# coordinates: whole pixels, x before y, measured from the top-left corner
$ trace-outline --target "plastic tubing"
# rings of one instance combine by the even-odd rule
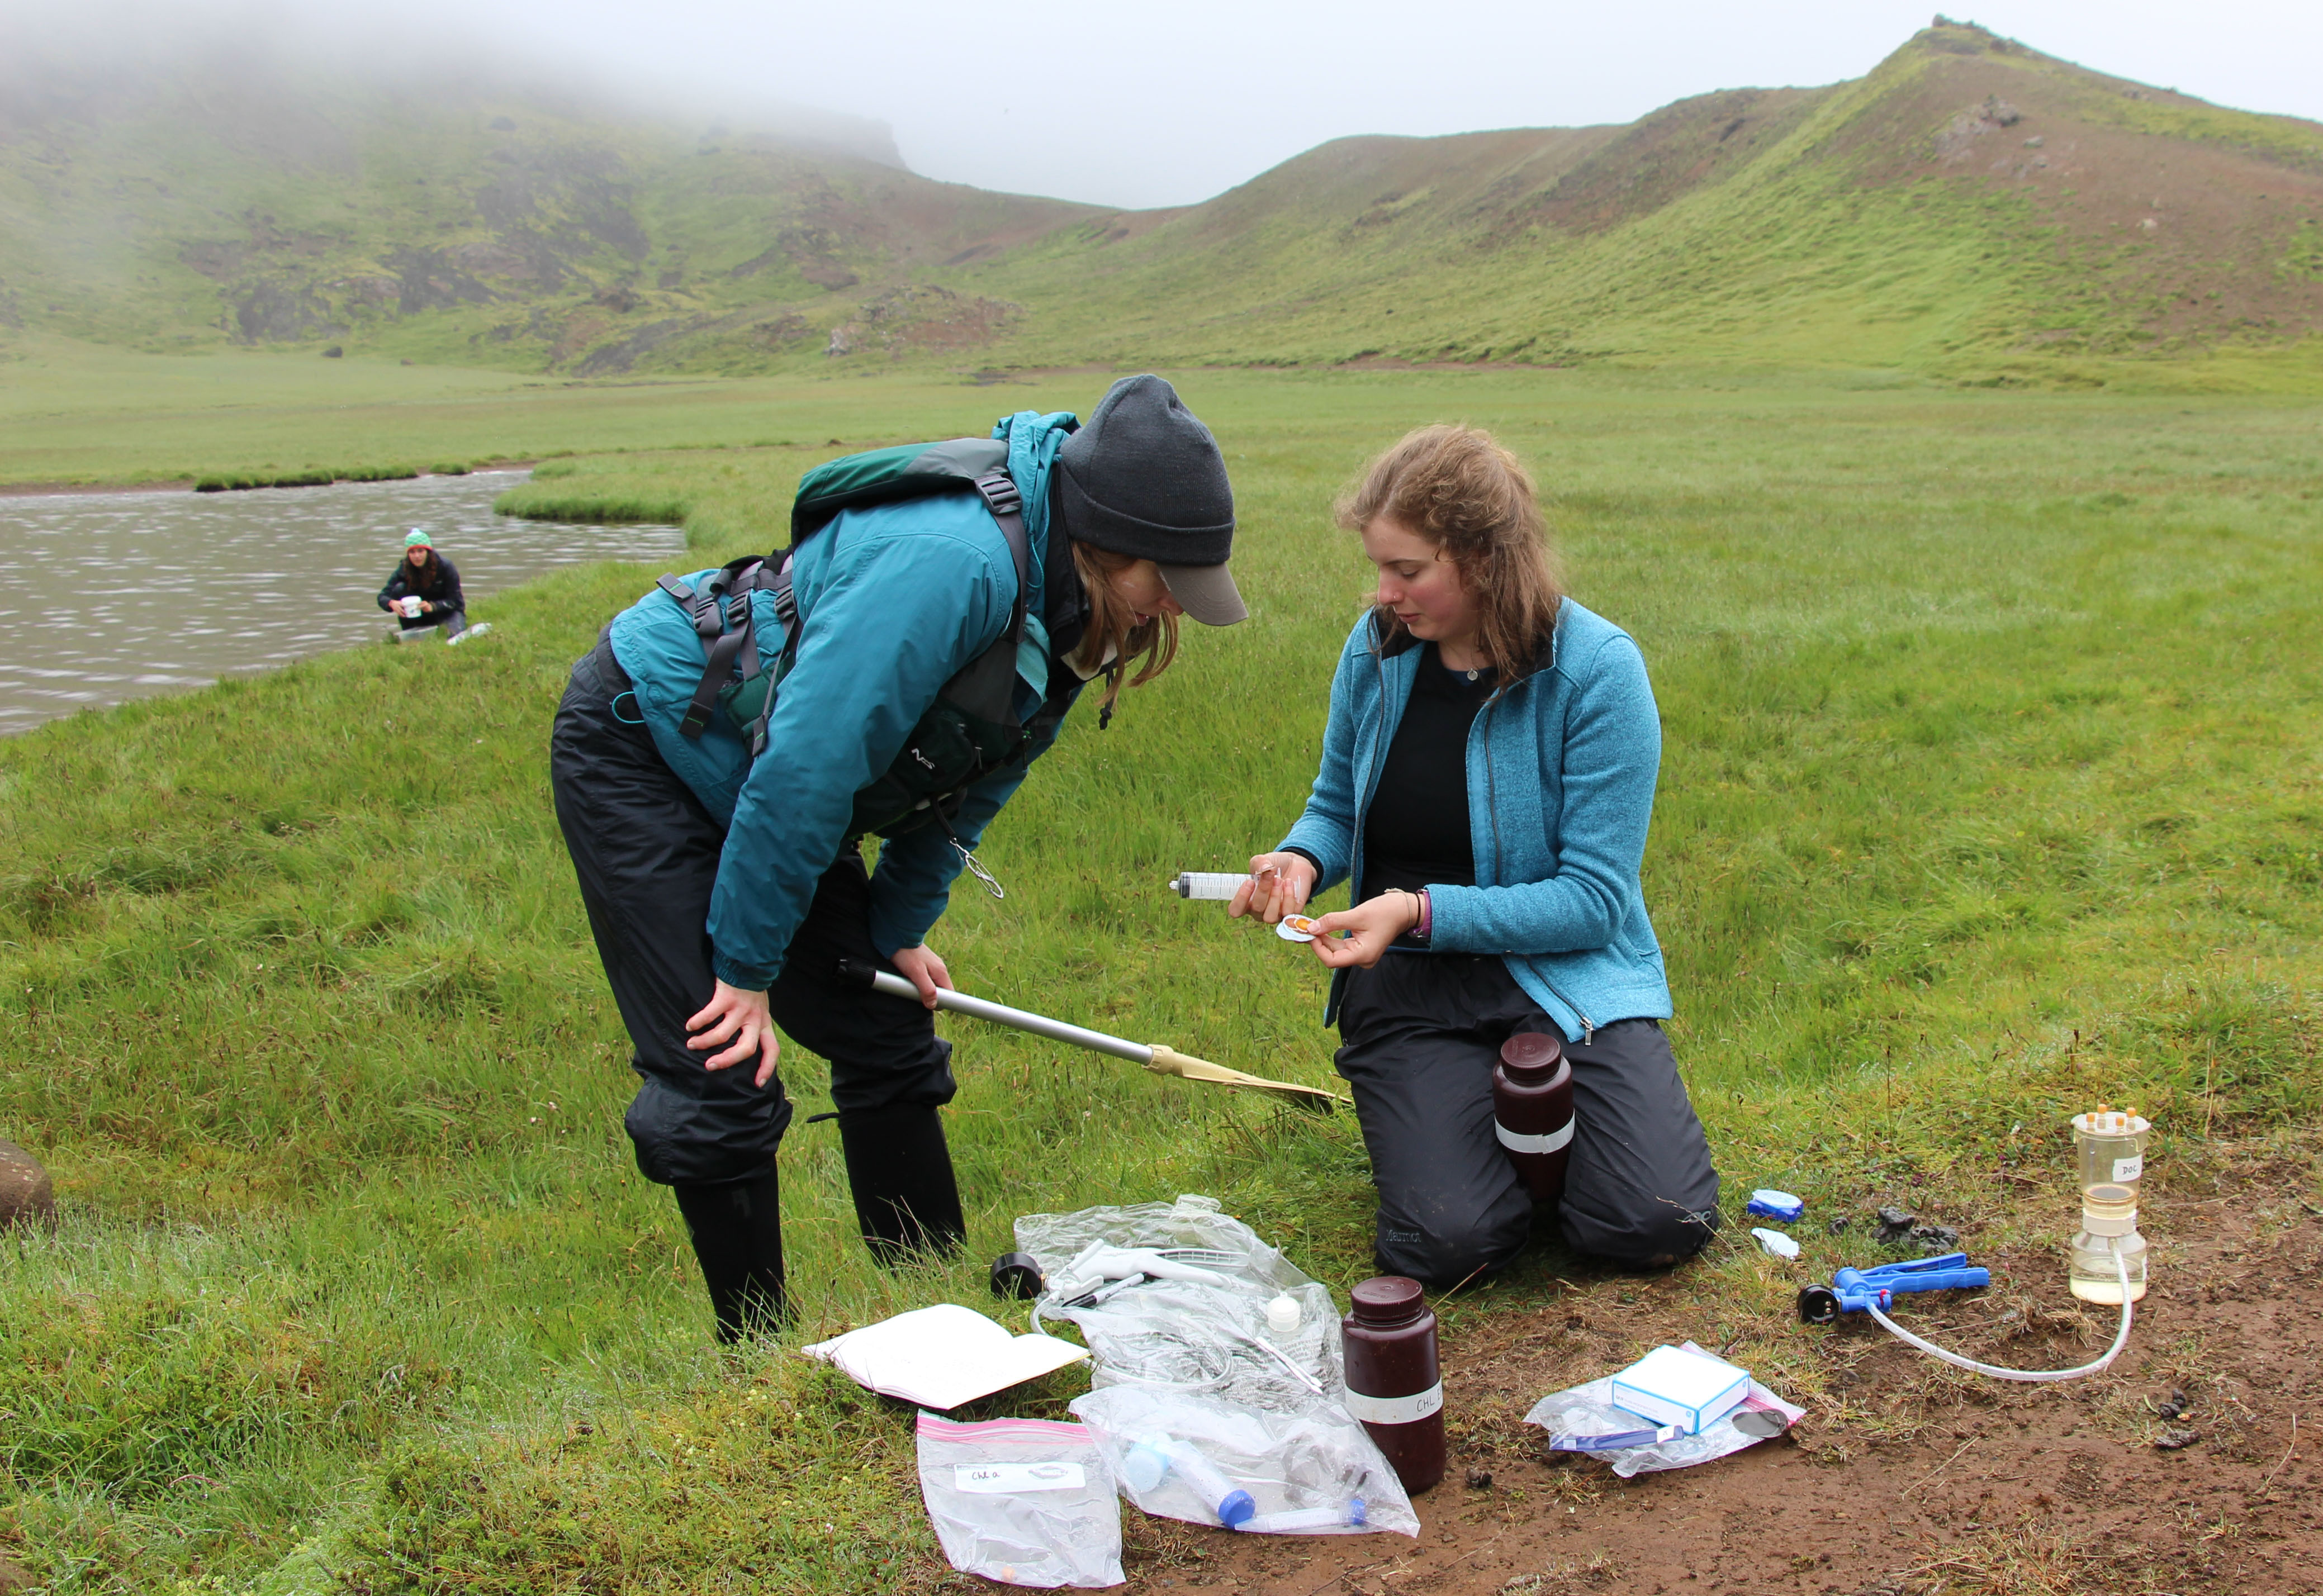
[[[1157,1390],[1195,1393],[1222,1389],[1234,1378],[1234,1355],[1223,1341],[1205,1329],[1205,1338],[1198,1343],[1189,1335],[1182,1335],[1183,1344],[1197,1353],[1207,1353],[1219,1371],[1214,1375],[1186,1381],[1166,1380],[1116,1364],[1111,1366],[1111,1373],[1119,1382]],[[1035,1299],[1029,1311],[1029,1320],[1034,1334],[1053,1335],[1043,1322],[1040,1311],[1040,1299]]]
[[[1944,1350],[1901,1327],[1879,1309],[1875,1300],[1865,1303],[1868,1312],[1881,1325],[1903,1342],[1942,1362],[1963,1370],[1997,1379],[2025,1382],[2043,1382],[2067,1380],[2103,1371],[2115,1361],[2126,1344],[2134,1318],[2134,1306],[2130,1296],[2126,1259],[2115,1252],[2123,1291],[2122,1317],[2116,1336],[2102,1358],[2072,1369],[2048,1371],[2022,1371],[1988,1364]]]

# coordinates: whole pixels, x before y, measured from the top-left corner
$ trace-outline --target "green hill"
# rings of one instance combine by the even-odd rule
[[[267,72],[243,74],[230,96],[190,66],[136,97],[0,87],[0,322],[154,350],[228,343],[299,345],[592,377],[635,371],[748,371],[918,360],[971,369],[1077,363],[1679,361],[1896,368],[1966,381],[2113,381],[2123,359],[2174,361],[2169,381],[2306,383],[2319,363],[2305,339],[2323,323],[2323,125],[2225,109],[2063,63],[1972,26],[1938,22],[1860,80],[1814,89],[1735,89],[1680,101],[1628,126],[1334,141],[1199,206],[1135,214],[992,193],[915,178],[857,129],[850,142],[705,133],[482,87],[399,92]]]
[[[1134,218],[1096,218],[970,274],[963,280],[1042,308],[1020,337],[1030,352],[1122,355],[1159,345],[1178,360],[1428,361],[1720,358],[1993,372],[2089,356],[2177,354],[2287,344],[2323,326],[2323,125],[2238,112],[2086,71],[1965,25],[1926,29],[1864,79],[1815,90],[1736,90],[1681,101],[1626,127],[1336,142],[1298,158],[1214,202],[1139,228]]]
[[[895,284],[952,260],[1042,235],[1090,207],[932,182],[904,170],[884,128],[837,119],[797,120],[776,135],[681,128],[653,117],[456,77],[420,90],[253,56],[102,71],[23,58],[0,67],[0,326],[161,351],[224,344],[338,345],[418,360],[596,374],[626,370],[645,355],[757,368],[798,346],[819,360],[833,324],[820,302],[867,284]],[[915,322],[975,318],[978,336],[998,328],[1006,313],[923,294]]]

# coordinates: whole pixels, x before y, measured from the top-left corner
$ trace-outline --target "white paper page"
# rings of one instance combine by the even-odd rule
[[[1014,1336],[989,1317],[956,1304],[944,1304],[916,1310],[803,1349],[806,1354],[831,1362],[869,1390],[941,1411],[1051,1372],[1088,1356],[1085,1349],[1056,1337],[1038,1335]]]

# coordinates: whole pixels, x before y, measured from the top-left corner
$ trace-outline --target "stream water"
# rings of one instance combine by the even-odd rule
[[[528,474],[519,470],[396,482],[205,494],[188,492],[66,493],[0,498],[0,736],[85,707],[209,683],[222,675],[272,666],[344,646],[379,643],[394,625],[375,605],[375,593],[394,571],[407,530],[423,527],[459,572],[469,603],[560,566],[613,558],[681,564],[684,534],[672,527],[595,527],[495,517],[491,501]]]

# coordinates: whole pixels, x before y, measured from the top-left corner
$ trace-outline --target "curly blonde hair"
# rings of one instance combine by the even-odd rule
[[[1506,683],[1528,673],[1551,640],[1563,592],[1552,560],[1546,523],[1531,478],[1515,456],[1485,431],[1462,424],[1438,424],[1416,429],[1372,462],[1361,482],[1336,503],[1336,519],[1343,528],[1357,532],[1383,518],[1437,546],[1455,564],[1464,587],[1480,603],[1479,645]],[[1383,643],[1393,647],[1405,632],[1391,609],[1373,600],[1375,626]]]

